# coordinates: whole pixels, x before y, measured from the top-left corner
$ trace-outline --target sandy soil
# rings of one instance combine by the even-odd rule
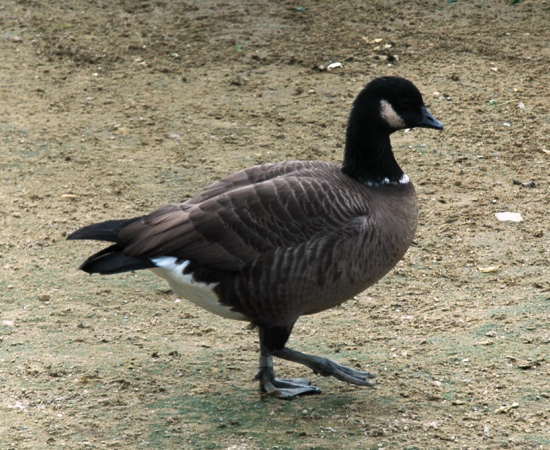
[[[3,0],[0,5],[0,218],[0,449],[76,448],[319,448],[550,448],[549,325],[549,253],[550,3],[546,0],[475,0],[353,1],[177,0],[69,1]],[[183,199],[224,174],[260,162],[298,158],[340,160],[346,119],[352,99],[367,80],[386,73],[410,77],[421,89],[434,114],[447,125],[444,134],[421,130],[393,135],[397,158],[417,185],[422,214],[416,243],[393,273],[367,292],[336,309],[299,321],[291,340],[292,346],[377,372],[378,388],[364,389],[311,375],[324,394],[289,402],[260,398],[254,378],[257,362],[257,336],[242,324],[221,319],[173,297],[159,278],[144,272],[104,278],[86,276],[75,268],[99,244],[65,241],[66,233],[91,222],[141,214],[170,201]],[[495,212],[521,212],[522,223],[497,222]],[[303,368],[281,363],[281,373],[310,376]],[[318,68],[338,60],[344,68],[328,72]]]

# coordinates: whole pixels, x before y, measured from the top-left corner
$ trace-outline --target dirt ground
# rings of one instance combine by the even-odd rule
[[[0,449],[205,448],[249,449],[452,448],[550,448],[549,269],[550,2],[546,0],[278,1],[256,0],[73,0],[69,1],[3,0],[0,5],[0,290]],[[102,247],[99,243],[65,241],[66,234],[90,222],[140,215],[168,202],[182,200],[222,175],[260,162],[300,159],[340,160],[351,99],[368,80],[387,73],[408,77],[418,85],[433,113],[447,125],[443,134],[421,129],[392,135],[396,156],[417,187],[422,212],[416,242],[399,266],[376,286],[340,307],[299,321],[290,342],[293,347],[367,369],[379,375],[376,389],[360,388],[310,374],[305,368],[281,362],[280,374],[310,376],[324,394],[288,402],[260,397],[253,379],[257,366],[257,335],[242,323],[219,318],[171,295],[161,280],[146,272],[108,277],[89,277],[76,269],[83,258]],[[521,212],[523,222],[498,222],[495,212]],[[344,65],[332,71],[321,70],[333,61]]]

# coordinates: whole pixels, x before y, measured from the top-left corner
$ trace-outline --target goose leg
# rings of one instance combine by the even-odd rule
[[[274,333],[273,330],[260,328],[260,368],[256,378],[260,383],[260,389],[263,393],[284,399],[291,399],[297,396],[317,394],[321,393],[320,389],[313,385],[306,379],[301,378],[291,379],[284,379],[276,378],[273,367],[273,360],[272,356],[274,340],[271,338],[275,335],[279,345],[283,346],[290,333],[290,329],[286,330],[278,329]]]
[[[365,386],[372,386],[376,383],[372,379],[376,376],[368,372],[356,370],[339,364],[326,358],[316,356],[302,353],[286,347],[272,352],[274,356],[304,365],[313,370],[314,372],[323,376],[332,376],[342,381],[353,384]]]
[[[291,379],[285,379],[275,378],[271,355],[264,355],[262,354],[260,358],[260,369],[256,377],[260,383],[260,389],[263,393],[284,399],[291,399],[297,396],[317,394],[321,393],[320,389],[314,386],[306,379],[301,378]]]

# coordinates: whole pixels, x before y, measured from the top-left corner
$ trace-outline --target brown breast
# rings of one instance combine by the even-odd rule
[[[416,197],[413,184],[372,187],[360,184],[342,174],[340,170],[331,168],[324,176],[332,187],[332,192],[325,192],[319,198],[330,199],[333,211],[319,200],[318,208],[327,208],[330,214],[343,215],[350,211],[355,211],[343,225],[336,229],[328,229],[313,238],[298,245],[281,247],[258,258],[249,266],[233,276],[225,277],[220,289],[223,301],[234,305],[257,322],[283,325],[294,322],[300,315],[311,314],[330,308],[356,295],[383,277],[403,256],[412,241],[416,227],[417,215]]]

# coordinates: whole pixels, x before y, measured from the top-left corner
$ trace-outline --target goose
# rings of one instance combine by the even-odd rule
[[[289,161],[263,164],[244,169],[210,185],[193,197],[179,204],[169,204],[147,215],[121,220],[110,220],[83,227],[67,237],[72,240],[82,239],[106,241],[112,244],[86,259],[79,268],[88,273],[111,274],[148,269],[166,280],[175,294],[213,313],[226,318],[247,321],[259,331],[259,371],[256,376],[262,393],[285,399],[322,392],[307,379],[282,379],[275,376],[273,357],[280,358],[304,365],[316,373],[359,386],[374,386],[374,374],[347,367],[329,359],[300,352],[285,346],[299,316],[314,314],[336,306],[365,290],[389,272],[407,251],[415,233],[417,218],[416,194],[412,182],[395,160],[389,134],[401,129],[421,127],[443,130],[443,125],[428,110],[419,91],[411,81],[400,77],[388,76],[373,79],[362,89],[354,101],[348,120],[343,164],[319,161]]]

